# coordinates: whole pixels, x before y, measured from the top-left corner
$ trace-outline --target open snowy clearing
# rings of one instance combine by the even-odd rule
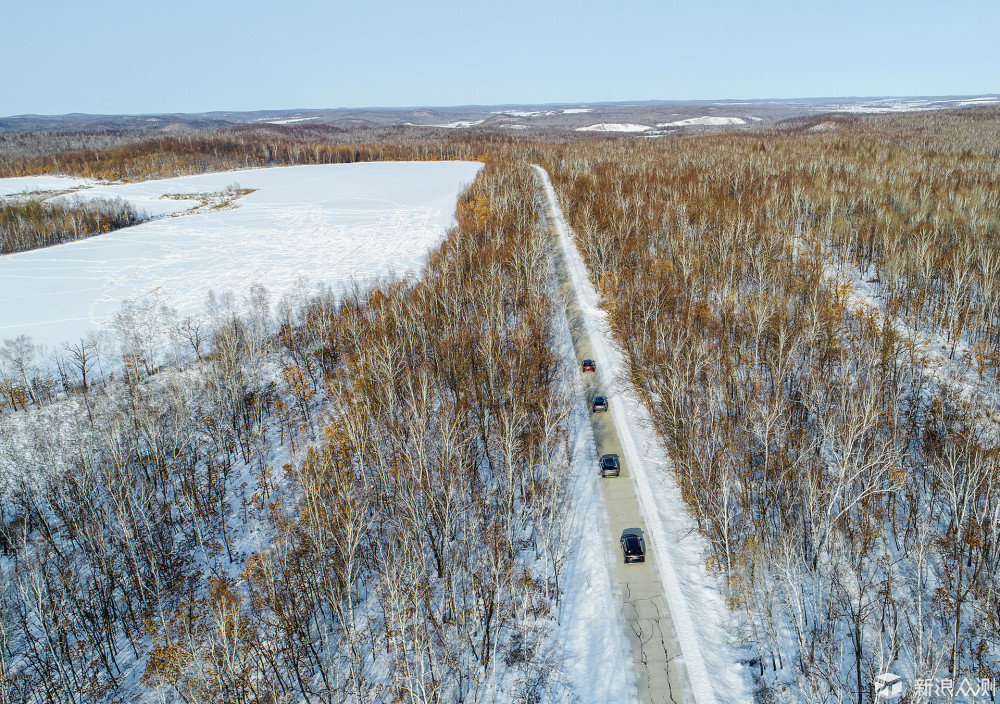
[[[659,442],[648,413],[628,384],[622,353],[614,344],[606,314],[600,307],[600,299],[588,278],[586,268],[547,174],[536,166],[551,208],[597,363],[611,400],[610,414],[623,445],[625,464],[629,467],[643,517],[649,530],[647,551],[655,551],[659,576],[679,643],[694,700],[699,704],[748,702],[751,698],[747,670],[738,663],[739,657],[736,644],[730,642],[729,612],[716,579],[707,574],[705,567],[708,550],[692,523],[671,471],[669,458]]]
[[[293,118],[277,120],[265,120],[264,122],[271,124],[283,125],[294,124],[318,119],[318,117],[296,117],[298,118]]]
[[[826,108],[831,110],[850,113],[886,113],[949,109],[982,105],[996,105],[1000,100],[1000,96],[981,96],[979,97],[932,98],[891,98],[867,100],[855,103],[833,104]]]
[[[711,126],[734,125],[747,124],[745,119],[738,117],[706,116],[684,119],[672,122],[660,123],[656,127],[685,126],[696,126],[698,125]]]
[[[650,126],[632,123],[597,123],[599,124],[576,128],[576,131],[609,132],[624,132],[629,133],[646,131],[651,129]]]
[[[98,183],[91,179],[77,177],[57,176],[28,176],[26,177],[0,178],[0,197],[16,195],[26,193],[61,191],[88,187]]]
[[[110,321],[125,299],[156,298],[186,316],[202,313],[208,291],[230,291],[239,299],[257,283],[278,295],[323,285],[341,288],[393,272],[403,274],[420,269],[427,253],[443,239],[451,223],[459,192],[474,179],[482,164],[469,162],[384,162],[378,163],[286,167],[211,174],[126,185],[98,186],[80,193],[86,197],[122,197],[143,210],[156,204],[159,213],[190,209],[198,200],[160,200],[162,195],[219,192],[235,182],[257,191],[241,198],[233,208],[147,222],[136,227],[49,248],[0,257],[0,340],[26,334],[39,344],[56,345],[77,340]],[[52,178],[34,179],[0,179],[0,189],[51,189]]]

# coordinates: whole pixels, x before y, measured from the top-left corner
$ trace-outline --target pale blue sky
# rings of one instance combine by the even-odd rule
[[[368,2],[162,0],[158,2],[114,0],[5,0],[0,7],[0,116],[19,114],[192,112],[230,110],[644,100],[978,94],[1000,92],[1000,3],[995,0],[835,1],[620,1],[401,2],[372,0]]]

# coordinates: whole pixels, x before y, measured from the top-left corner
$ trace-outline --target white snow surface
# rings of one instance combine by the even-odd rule
[[[827,109],[851,113],[884,113],[947,109],[980,105],[994,105],[1000,102],[1000,96],[988,96],[951,98],[890,98],[867,100],[854,103],[835,104],[829,105]]]
[[[294,124],[318,119],[318,117],[303,117],[291,118],[276,120],[264,120],[268,124],[272,124],[283,125]]]
[[[499,111],[494,111],[494,114],[511,116],[516,117],[525,117],[546,116],[554,114],[556,113],[553,111],[534,111],[512,110],[503,110]]]
[[[30,192],[59,191],[89,187],[96,184],[96,180],[77,177],[59,176],[28,176],[25,177],[0,178],[0,197],[20,194]]]
[[[587,113],[593,110],[589,108],[568,108],[561,111],[565,114],[576,114]]]
[[[446,124],[426,125],[428,126],[454,129],[470,128],[480,124],[485,120],[464,120],[462,121],[457,121]]]
[[[613,132],[627,132],[631,133],[638,132],[642,132],[651,129],[650,126],[633,123],[599,123],[593,125],[576,128],[576,131]]]
[[[744,118],[736,117],[710,116],[702,116],[702,117],[682,119],[677,121],[657,124],[657,127],[680,126],[695,126],[700,125],[713,126],[747,124]]]
[[[573,240],[574,236],[562,212],[547,173],[536,165],[553,210],[553,215],[593,349],[595,361],[611,398],[610,413],[620,437],[649,533],[649,549],[656,551],[660,578],[696,704],[746,704],[751,701],[748,670],[738,663],[737,645],[731,641],[729,624],[732,617],[725,602],[718,580],[707,574],[705,566],[709,552],[703,538],[699,536],[673,477],[670,460],[658,439],[648,412],[628,383],[622,354],[614,342],[605,311],[600,308],[600,298],[588,278],[586,266]]]
[[[208,291],[231,291],[238,299],[257,283],[277,295],[299,291],[305,286],[328,285],[338,289],[394,272],[400,275],[420,269],[429,250],[441,242],[452,223],[458,194],[474,179],[482,165],[474,162],[384,162],[372,163],[285,167],[210,174],[134,184],[94,187],[81,193],[87,197],[120,196],[147,210],[154,203],[168,210],[191,208],[192,201],[158,201],[160,194],[219,192],[234,182],[257,191],[237,200],[237,207],[151,221],[131,228],[52,247],[0,257],[0,340],[24,334],[46,346],[75,341],[108,323],[125,299],[158,299],[184,315],[202,315]],[[8,184],[6,179],[0,186],[24,190],[23,184]],[[35,180],[30,185],[31,189],[50,182]]]

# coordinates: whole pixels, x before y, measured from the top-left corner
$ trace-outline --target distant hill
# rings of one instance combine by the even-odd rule
[[[0,133],[47,131],[86,131],[123,130],[173,133],[259,123],[282,125],[311,124],[341,126],[383,126],[406,125],[452,129],[568,130],[624,131],[655,134],[679,130],[732,129],[742,126],[831,112],[867,113],[941,109],[982,105],[1000,105],[1000,95],[975,96],[873,97],[812,98],[808,99],[692,101],[649,101],[524,105],[383,108],[354,108],[128,115],[20,115],[0,118]],[[627,131],[614,128],[622,125],[630,126]]]

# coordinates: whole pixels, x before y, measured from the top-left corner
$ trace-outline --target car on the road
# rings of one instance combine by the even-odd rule
[[[596,365],[594,361],[590,359],[583,359],[582,362],[582,372],[596,372]]]
[[[645,555],[642,536],[638,530],[634,529],[627,529],[622,533],[621,540],[621,545],[623,550],[625,563],[641,562],[645,562]]]
[[[600,457],[600,462],[602,477],[618,477],[620,474],[620,462],[617,454],[605,454]]]
[[[608,412],[608,398],[601,396],[595,396],[592,403],[592,412]]]

